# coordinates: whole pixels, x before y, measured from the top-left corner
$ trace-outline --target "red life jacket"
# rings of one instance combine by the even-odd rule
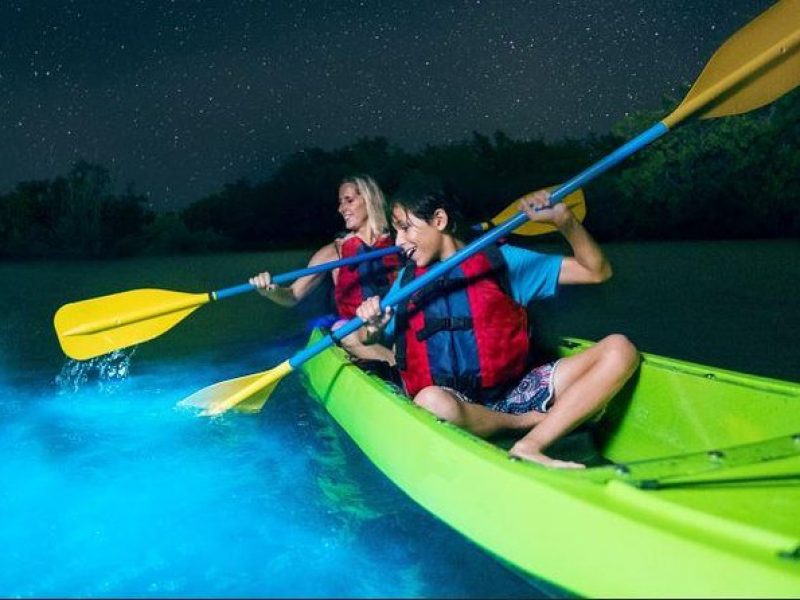
[[[529,347],[526,309],[509,296],[507,265],[496,245],[467,259],[443,276],[413,295],[409,301],[398,306],[397,315],[396,359],[407,393],[412,397],[426,386],[435,385],[450,387],[479,402],[492,400],[503,394],[523,376],[526,369]],[[428,269],[407,267],[403,272],[401,284],[406,284]]]
[[[367,298],[377,295],[382,297],[386,293],[397,276],[400,260],[398,254],[391,254],[378,259],[340,268],[334,290],[334,299],[338,315],[343,318],[349,319],[353,318],[359,305]],[[347,258],[360,254],[392,246],[394,240],[387,234],[383,234],[372,247],[368,245],[355,234],[338,240],[341,258]]]

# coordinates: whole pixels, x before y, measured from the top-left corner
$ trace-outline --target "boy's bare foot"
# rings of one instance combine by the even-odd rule
[[[550,468],[569,469],[583,469],[587,467],[584,464],[571,461],[565,461],[551,458],[540,452],[526,449],[523,445],[515,444],[509,451],[510,456],[537,463]]]

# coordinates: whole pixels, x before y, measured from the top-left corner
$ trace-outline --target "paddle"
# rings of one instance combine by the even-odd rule
[[[668,116],[558,188],[551,196],[551,204],[561,201],[571,193],[661,136],[688,117],[713,118],[743,113],[767,104],[800,84],[800,0],[781,0],[735,34],[715,53],[682,103]],[[202,408],[205,415],[215,415],[236,406],[238,410],[254,412],[259,410],[282,378],[310,359],[361,327],[364,321],[356,317],[337,330],[272,369],[211,385],[184,399],[181,404]],[[516,216],[477,238],[447,259],[433,266],[423,275],[381,300],[382,309],[395,306],[470,256],[512,232],[527,220],[527,213],[519,212]]]
[[[173,327],[201,306],[211,302],[231,297],[255,290],[255,286],[249,283],[243,284],[205,293],[192,293],[155,289],[141,289],[122,292],[64,305],[55,313],[54,324],[59,342],[66,355],[77,360],[84,360],[155,338]],[[401,251],[397,246],[382,249],[277,275],[271,280],[279,286],[303,276],[329,271],[340,267],[377,259]]]
[[[84,360],[150,340],[166,332],[204,304],[249,292],[256,288],[247,283],[216,291],[204,293],[187,293],[167,290],[145,289],[127,291],[64,305],[55,313],[54,324],[59,342],[65,354],[73,359]],[[293,271],[275,276],[272,281],[279,285],[292,281],[300,277],[380,258],[400,251],[396,246]],[[583,192],[579,189],[571,194],[566,201],[578,219],[582,220],[587,212]],[[554,228],[544,225],[532,229],[527,222],[514,234],[533,236],[547,233]],[[518,200],[516,200],[492,220],[496,222],[501,215],[516,212]]]
[[[486,231],[503,223],[515,215],[519,212],[519,202],[515,200],[495,216],[487,222],[481,223],[472,227],[478,231]],[[516,235],[533,236],[540,235],[556,231],[556,227],[550,223],[534,222],[527,220],[511,233]],[[586,207],[584,195],[582,190],[578,189],[567,196],[563,201],[573,214],[579,221],[583,222],[586,214]],[[558,186],[553,186],[546,189],[552,193]]]

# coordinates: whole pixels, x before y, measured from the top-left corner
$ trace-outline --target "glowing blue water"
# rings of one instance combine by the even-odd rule
[[[59,374],[31,372],[0,380],[0,516],[0,549],[0,595],[20,597],[133,596],[137,597],[236,596],[439,597],[534,596],[540,593],[413,504],[377,472],[304,391],[298,376],[286,378],[260,414],[201,418],[175,403],[205,385],[272,366],[303,341],[298,339],[284,345],[241,349],[244,359],[232,366],[213,353],[167,362],[137,364],[137,354],[124,353],[87,363],[67,362]]]

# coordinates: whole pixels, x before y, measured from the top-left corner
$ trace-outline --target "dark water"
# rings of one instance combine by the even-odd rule
[[[52,328],[52,316],[63,303],[146,286],[194,293],[241,283],[264,266],[279,272],[303,265],[307,253],[289,253],[280,256],[255,254],[92,263],[40,263],[0,265],[0,325],[0,516],[0,549],[0,595],[22,597],[61,596],[264,596],[541,597],[549,588],[531,586],[411,502],[379,473],[305,392],[298,376],[286,377],[260,414],[201,419],[174,404],[205,385],[272,367],[302,346],[308,319],[321,310],[321,296],[292,312],[275,306],[254,294],[204,306],[161,337],[115,356],[80,365],[64,359]],[[782,242],[622,245],[606,247],[617,274],[603,286],[564,289],[559,297],[535,309],[543,340],[564,334],[593,339],[623,331],[644,351],[795,381],[800,378],[800,312],[796,308],[800,277],[800,243]]]
[[[594,340],[613,332],[624,332],[643,351],[763,376],[800,381],[800,310],[798,300],[800,285],[800,240],[745,242],[620,244],[604,246],[615,270],[613,278],[604,285],[566,288],[559,298],[541,308],[548,337],[567,334]]]

